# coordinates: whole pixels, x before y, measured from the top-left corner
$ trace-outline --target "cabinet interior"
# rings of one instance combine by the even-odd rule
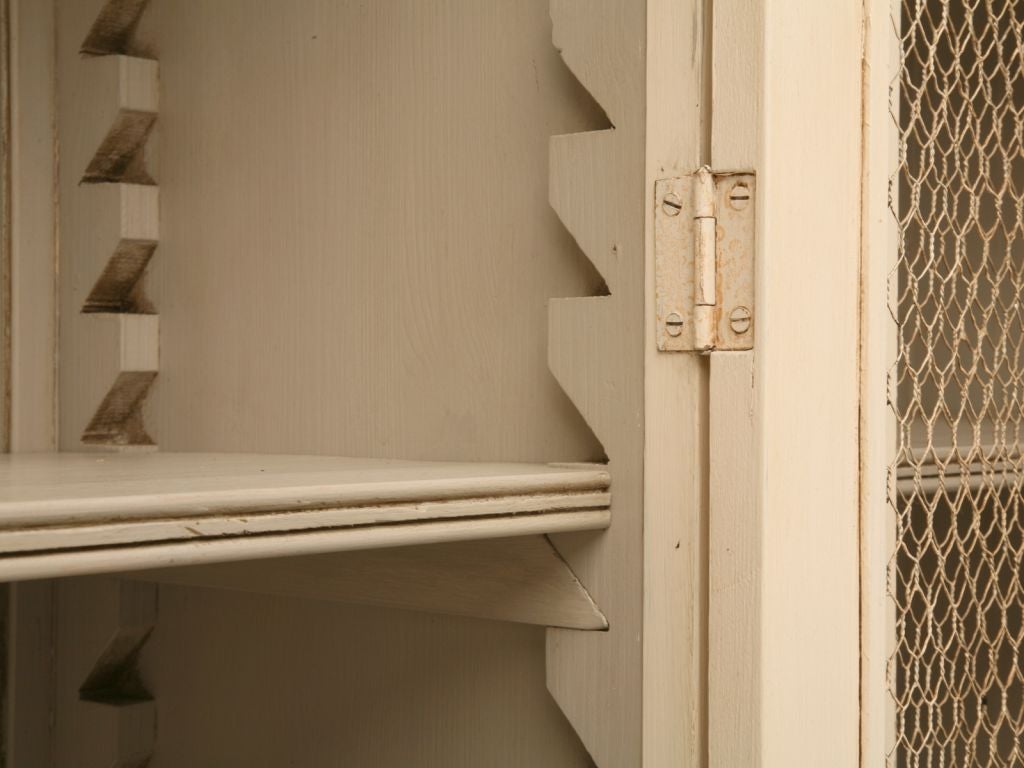
[[[627,633],[601,644],[573,636],[546,650],[542,626],[610,636],[608,617],[585,583],[618,584],[596,562],[635,563],[621,588],[622,628],[637,623],[641,560],[614,554],[638,550],[642,349],[621,355],[625,340],[642,332],[643,270],[622,256],[642,253],[642,210],[619,204],[629,194],[638,201],[642,172],[621,188],[597,182],[641,163],[642,12],[592,14],[538,0],[517,3],[125,0],[58,0],[50,11],[55,169],[57,452],[3,459],[0,477],[13,492],[0,503],[0,574],[21,584],[22,609],[52,618],[55,764],[79,754],[161,755],[153,765],[188,764],[218,739],[199,722],[208,714],[228,733],[223,746],[248,755],[246,764],[313,764],[328,749],[358,764],[588,765],[587,750],[545,689],[545,668],[567,668],[550,686],[564,708],[584,662],[575,645],[629,658],[624,700],[639,701],[638,656]],[[390,673],[397,645],[418,647],[411,685],[431,688],[414,696],[416,727],[391,743],[378,726],[362,729],[375,707],[400,713],[408,688]],[[345,730],[317,717],[307,745],[297,724],[264,727],[298,676],[302,697],[356,716]],[[596,88],[619,113],[617,125],[577,76],[608,78],[590,64],[608,52],[586,36],[627,38],[615,75],[628,72],[632,85]],[[593,347],[574,344],[585,324],[606,344],[616,372],[565,387],[596,362]],[[637,749],[640,719],[631,714],[597,737],[597,751]],[[247,673],[272,664],[262,682],[240,681],[216,659],[237,649]],[[610,539],[611,500],[621,487],[636,512]],[[622,482],[616,473],[612,444],[630,447]],[[553,135],[585,138],[551,158]],[[568,203],[581,187],[605,201]],[[571,72],[562,47],[585,52]],[[238,720],[209,714],[232,701]],[[426,762],[409,757],[430,733]],[[247,685],[265,685],[266,698],[242,695]],[[134,746],[114,733],[143,734]],[[185,732],[198,739],[191,758]]]

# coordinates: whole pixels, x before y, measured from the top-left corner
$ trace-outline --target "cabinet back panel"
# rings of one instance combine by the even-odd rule
[[[139,46],[160,58],[161,96],[155,173],[161,192],[161,240],[149,271],[150,295],[161,317],[161,372],[150,400],[147,427],[163,450],[294,452],[463,460],[589,460],[602,458],[601,447],[546,369],[547,300],[551,297],[594,294],[602,283],[547,204],[549,135],[607,126],[606,117],[567,70],[552,44],[548,0],[484,3],[475,0],[354,2],[253,0],[152,0],[140,30]]]
[[[143,671],[158,692],[159,724],[153,767],[201,766],[416,766],[420,768],[459,766],[574,768],[593,764],[545,689],[543,632],[533,627],[209,590],[163,587],[160,596],[161,617],[147,658],[152,665]]]

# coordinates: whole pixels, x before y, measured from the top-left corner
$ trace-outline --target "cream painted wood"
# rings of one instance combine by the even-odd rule
[[[140,132],[144,140],[148,128],[139,128],[139,120],[148,126],[158,108],[159,87],[156,61],[118,55],[83,57],[79,50],[104,3],[99,0],[61,1],[56,4],[56,70],[57,128],[60,144],[59,220],[60,264],[59,446],[65,450],[81,449],[84,437],[88,443],[151,444],[142,426],[138,405],[155,375],[158,346],[156,317],[133,314],[82,314],[91,293],[120,246],[131,241],[155,241],[159,234],[157,189],[107,178],[118,166],[119,142],[137,145]],[[145,172],[132,162],[124,181],[151,181]]]
[[[0,239],[0,450],[9,451],[11,431],[10,405],[12,381],[11,370],[12,346],[11,342],[12,306],[12,295],[13,239],[11,235],[12,213],[11,198],[14,188],[11,173],[10,147],[12,143],[12,126],[10,76],[12,54],[10,48],[11,31],[9,6],[0,6],[0,144],[3,148],[2,164],[0,174],[0,225],[2,232]]]
[[[715,172],[742,171],[755,168],[764,146],[761,131],[766,70],[764,40],[766,32],[766,14],[772,13],[772,5],[764,0],[714,0],[712,57],[710,153]]]
[[[600,461],[601,447],[546,369],[547,302],[550,297],[591,294],[601,282],[547,204],[548,138],[552,134],[606,127],[605,117],[557,57],[546,0],[497,5],[466,0],[443,4],[396,0],[364,4],[317,0],[287,2],[152,0],[141,21],[139,45],[160,60],[160,109],[155,146],[158,150],[162,238],[147,279],[150,298],[161,314],[161,376],[148,406],[146,426],[163,450],[318,454],[466,461]]]
[[[54,4],[20,0],[12,0],[8,5],[11,33],[10,37],[9,76],[11,125],[9,155],[12,188],[10,202],[11,351],[10,368],[10,449],[16,451],[54,450],[56,443],[56,265],[55,216],[56,152],[54,128]]]
[[[478,461],[590,461],[603,459],[602,448],[545,368],[547,297],[599,294],[603,284],[549,209],[546,198],[549,134],[607,128],[607,120],[557,57],[544,0],[511,4],[386,2],[361,5],[321,1],[204,3],[152,0],[135,51],[160,58],[160,117],[147,161],[160,184],[160,245],[147,279],[147,292],[161,314],[161,373],[147,405],[147,427],[165,450],[291,452]],[[385,611],[363,611],[308,601],[162,586],[160,628],[190,641],[149,646],[144,657],[159,689],[160,743],[154,765],[194,764],[220,749],[250,766],[283,754],[302,765],[329,755],[373,765],[588,765],[591,761],[543,690],[544,651],[539,630]],[[414,708],[399,739],[364,724],[368,711],[396,711],[421,697],[407,672],[399,685],[377,685],[395,666],[396,653],[421,660],[439,706]],[[634,628],[617,636],[613,658],[639,645],[639,558],[632,560],[636,580],[609,579]],[[222,663],[226,653],[274,666],[260,681],[263,697],[241,696]],[[509,534],[489,518],[441,523],[445,538]],[[639,749],[639,682],[620,707],[637,738],[622,741],[627,766]],[[633,214],[639,222],[643,192],[639,132],[632,130]],[[616,478],[635,518],[626,533],[639,543],[639,485]],[[375,685],[355,698],[335,681],[374,676]],[[415,655],[445,633],[461,640],[457,648]],[[300,679],[309,706],[279,711]],[[624,443],[625,471],[638,478],[641,452]],[[213,664],[201,685],[176,686],[202,664]],[[634,69],[628,97],[639,114],[643,88]],[[585,685],[614,690],[573,659]],[[388,544],[422,543],[420,532],[391,533]],[[211,630],[205,608],[234,622]],[[337,719],[363,724],[357,733],[341,731]],[[525,520],[517,532],[554,530]],[[639,343],[629,377],[639,382]],[[74,628],[65,600],[58,617]],[[77,16],[78,5],[61,2],[59,9]],[[239,735],[233,723],[261,724]],[[627,51],[634,66],[643,59],[635,46]],[[207,702],[233,702],[210,712]],[[361,653],[338,653],[356,643]],[[273,543],[254,556],[274,554]]]
[[[57,346],[56,223],[56,192],[54,3],[12,0],[6,4],[9,26],[7,57],[10,119],[10,143],[7,148],[10,171],[10,360],[0,361],[5,380],[10,382],[10,451],[52,451],[56,445],[56,350]],[[8,766],[53,766],[53,701],[54,583],[42,581],[7,586],[4,753]]]
[[[139,247],[150,248],[159,236],[157,193],[140,159],[138,146],[145,141],[159,104],[156,62],[120,56],[83,57],[79,51],[104,2],[100,0],[57,0],[52,38],[55,43],[55,122],[59,151],[59,182],[56,187],[59,288],[58,401],[58,444],[63,450],[80,449],[84,444],[150,444],[141,420],[140,403],[152,382],[157,366],[159,321],[155,315],[128,314],[140,308],[115,307],[119,313],[95,312],[95,291],[117,266],[118,255]],[[53,765],[136,765],[150,757],[155,737],[156,710],[152,701],[112,704],[85,700],[79,690],[99,663],[110,662],[117,643],[155,622],[157,587],[106,580],[63,582],[57,586],[54,615]],[[74,569],[44,556],[33,565],[30,557],[19,561],[21,576],[74,575]],[[113,558],[96,548],[90,556],[105,559],[108,569]]]
[[[165,586],[160,590],[160,622],[143,657],[144,674],[158,693],[159,742],[152,768],[176,768],[193,765],[275,768],[291,763],[297,766],[341,765],[407,768],[454,768],[458,766],[497,768],[586,768],[594,764],[544,688],[544,630],[531,626],[225,591]]]
[[[8,765],[52,768],[54,747],[53,729],[54,721],[54,664],[55,617],[54,604],[56,587],[53,581],[37,581],[8,586],[8,610],[6,618],[6,674],[4,718],[4,752]]]
[[[504,621],[590,630],[607,629],[607,621],[544,536],[524,536],[506,539],[481,540],[341,553],[147,571],[133,574],[133,578],[172,584],[188,585],[443,613]]]
[[[895,529],[888,500],[889,471],[897,444],[895,418],[888,404],[888,374],[897,354],[896,328],[888,311],[888,289],[898,258],[896,222],[890,207],[889,178],[897,163],[896,127],[891,113],[890,88],[899,58],[899,40],[893,31],[892,18],[900,13],[896,0],[873,0],[865,4],[864,98],[861,286],[861,508],[861,768],[881,768],[895,741],[896,716],[887,678],[887,666],[896,636],[894,605],[887,593],[888,561],[895,549]]]
[[[548,358],[551,370],[601,442],[615,478],[612,526],[606,534],[554,538],[555,545],[607,616],[610,627],[606,634],[548,630],[547,686],[599,766],[636,766],[643,761],[643,510],[645,307],[644,202],[646,198],[644,114],[646,12],[642,4],[613,0],[597,4],[583,0],[551,0],[552,37],[565,62],[606,113],[613,129],[552,138],[550,202],[571,234],[604,277],[610,296],[553,300],[550,305]]]
[[[762,626],[771,619],[762,614],[762,536],[758,516],[754,430],[754,352],[724,352],[711,354],[709,437],[710,489],[708,539],[709,563],[708,586],[708,762],[711,767],[757,766],[762,764],[760,723],[764,715],[761,676]]]
[[[758,223],[755,233],[755,281],[754,352],[712,354],[710,360],[708,578],[708,664],[707,681],[708,765],[713,768],[766,766],[762,736],[766,702],[762,675],[764,626],[773,619],[764,613],[762,587],[763,530],[758,423],[761,413],[755,410],[756,361],[760,354],[771,307],[765,307],[763,270],[765,216],[761,206],[766,193],[761,180],[763,97],[765,3],[739,0],[715,0],[711,87],[712,111],[710,138],[712,167],[716,170],[756,171],[759,175],[755,212]],[[798,760],[795,765],[814,764]]]
[[[62,42],[61,57],[65,62],[61,69],[61,76],[73,68],[80,72],[79,81],[89,86],[80,96],[82,109],[72,135],[62,132],[61,136],[71,141],[66,168],[62,168],[62,174],[96,182],[103,178],[101,157],[104,149],[110,151],[114,131],[125,129],[125,123],[136,119],[150,122],[159,109],[158,64],[155,60],[121,55],[84,56],[79,54],[76,67],[65,58],[71,38]],[[73,29],[67,28],[67,34],[81,32],[81,27],[77,23]]]
[[[565,494],[561,493],[452,501],[370,505],[309,511],[298,509],[273,512],[243,511],[234,514],[205,517],[185,516],[154,520],[139,518],[89,524],[56,524],[45,529],[17,528],[4,534],[4,554],[12,558],[7,564],[16,572],[20,555],[43,552],[118,546],[141,546],[166,542],[218,540],[301,532],[358,532],[359,547],[390,541],[397,532],[392,526],[414,524],[403,531],[413,543],[418,533],[432,539],[437,535],[423,525],[427,522],[462,519],[487,518],[492,524],[485,529],[496,531],[504,529],[512,536],[521,525],[529,525],[531,530],[544,529],[544,523],[530,517],[556,514],[557,530],[573,530],[574,526],[563,513],[579,511],[586,513],[579,516],[578,530],[602,529],[608,526],[607,495],[602,493]],[[322,549],[323,545],[311,541],[299,549]],[[383,526],[390,527],[378,537],[368,534]],[[200,548],[195,551],[229,551],[218,548]],[[116,558],[107,570],[115,570]],[[145,562],[145,553],[139,553],[141,561]]]
[[[453,500],[485,500],[534,494],[599,491],[598,498],[587,496],[586,503],[607,501],[608,473],[602,467],[578,468],[538,465],[398,461],[308,456],[268,456],[252,454],[137,454],[105,456],[60,453],[0,456],[0,485],[5,490],[0,500],[0,528],[17,528],[32,525],[82,524],[175,516],[197,517],[219,515],[368,506]],[[415,510],[412,519],[430,519],[429,510]]]
[[[240,560],[256,560],[291,555],[314,554],[519,536],[602,530],[609,526],[608,511],[575,511],[493,518],[440,520],[426,524],[390,525],[333,529],[313,535],[307,532],[251,536],[239,538],[225,537],[155,544],[130,548],[70,550],[44,554],[20,555],[7,563],[5,578],[16,579],[46,578],[56,572],[66,575],[97,574]]]
[[[859,384],[861,181],[861,44],[863,17],[861,5],[822,3],[811,0],[765,0],[758,172],[758,243],[755,268],[758,312],[754,359],[754,439],[757,517],[761,527],[761,669],[760,764],[768,768],[799,765],[857,766],[859,759]]]
[[[56,587],[57,623],[52,662],[54,666],[55,704],[53,731],[53,766],[119,766],[140,764],[153,750],[156,726],[156,706],[153,701],[106,703],[84,701],[80,689],[109,649],[115,647],[120,633],[144,632],[154,625],[157,608],[157,592],[153,585],[99,578],[59,580]]]
[[[656,346],[652,190],[657,179],[694,172],[705,160],[708,115],[705,82],[709,74],[705,59],[710,20],[705,3],[673,0],[648,0],[647,11],[646,177],[648,194],[646,207],[645,414],[644,511],[643,731],[643,766],[701,766],[706,752],[706,639],[704,630],[707,605],[706,496],[708,383],[706,359],[696,355],[659,353]]]
[[[0,457],[0,553],[0,574],[6,580],[135,569],[178,563],[239,559],[439,541],[472,537],[474,530],[484,537],[600,528],[608,525],[608,474],[602,469],[575,469],[528,465],[453,464],[316,457],[284,457],[249,455],[142,453],[106,456],[57,453]],[[469,522],[476,518],[478,525],[442,525],[446,521]]]
[[[545,3],[364,4],[152,0],[139,47],[161,57],[160,175],[163,237],[150,288],[163,315],[164,369],[148,409],[153,434],[175,451],[251,451],[495,461],[595,461],[606,452],[615,480],[611,529],[556,537],[557,546],[611,618],[609,633],[550,632],[547,683],[600,765],[698,765],[707,751],[702,696],[708,655],[711,685],[751,686],[761,665],[761,745],[763,765],[831,764],[849,745],[849,646],[828,646],[821,633],[849,629],[849,453],[847,442],[807,457],[823,474],[798,484],[791,457],[850,431],[849,344],[857,279],[848,269],[851,223],[849,161],[858,141],[848,133],[859,13],[807,4],[716,2],[715,124],[708,127],[704,3],[555,2],[554,43],[600,106],[562,68],[550,44]],[[585,765],[589,760],[537,685],[545,653],[535,630],[290,599],[161,586],[165,638],[146,653],[161,694],[163,765],[194,764],[205,749],[254,765],[337,756],[373,764]],[[652,351],[649,245],[641,268],[642,210],[648,217],[653,178],[710,160],[718,169],[757,168],[770,209],[762,212],[757,352],[751,355],[712,361],[720,392],[756,396],[752,419],[714,400],[721,425],[708,440],[708,360]],[[706,451],[734,462],[712,479],[712,555],[722,555],[729,525],[763,524],[762,652],[749,656],[753,677],[719,675],[726,648],[701,636],[707,582]],[[521,532],[607,525],[607,512],[562,512],[525,518],[481,500],[466,519],[316,535],[271,534],[245,557],[321,549],[391,546]],[[412,657],[435,714],[415,711],[402,735],[391,739],[367,713],[402,706],[409,677],[387,688],[376,680],[401,653]],[[127,552],[116,568],[176,563],[235,556],[220,542],[180,542]],[[729,627],[727,593],[740,612],[754,585],[716,582],[730,567],[720,556],[710,567],[722,635],[738,643],[749,625]],[[220,585],[301,583],[314,569],[282,572],[250,562],[214,568],[239,574]],[[589,130],[551,142],[551,201],[594,267],[593,271],[544,205],[546,134]],[[74,580],[61,585],[60,619],[87,614],[76,606],[102,600]],[[596,440],[544,370],[545,299],[565,295],[551,305],[550,368],[593,429]],[[111,344],[65,337],[92,356],[67,365],[89,368],[104,354],[122,359],[122,335]],[[808,159],[836,168],[836,198],[804,183]],[[67,571],[113,567],[103,551],[53,561]],[[60,407],[95,410],[71,373]],[[180,521],[147,520],[152,540],[182,535]],[[106,545],[127,534],[119,524],[100,523],[87,533]],[[368,558],[388,572],[391,553],[326,554],[321,561]],[[254,681],[223,667],[227,653],[258,678],[261,697],[244,696]],[[306,703],[274,720],[299,679]],[[825,613],[797,614],[799,594],[818,599]],[[207,536],[242,530],[193,520]],[[786,740],[799,722],[814,726],[809,738]],[[840,104],[824,118],[804,100]],[[754,737],[711,760],[759,747]],[[760,504],[749,517],[745,494],[754,487]],[[808,371],[806,386],[793,387],[793,367]],[[63,721],[60,750],[78,736]]]

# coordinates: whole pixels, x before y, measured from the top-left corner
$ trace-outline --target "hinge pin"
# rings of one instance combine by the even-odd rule
[[[717,303],[716,247],[717,233],[714,199],[714,179],[709,168],[705,166],[697,172],[694,190],[694,232],[695,236],[694,281],[694,343],[697,350],[706,351],[715,348],[715,307]]]

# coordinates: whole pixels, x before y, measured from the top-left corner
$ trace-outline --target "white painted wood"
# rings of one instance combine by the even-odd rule
[[[607,621],[547,540],[540,535],[513,538],[447,543],[433,545],[198,566],[134,573],[131,577],[165,583],[300,597],[310,599],[382,606],[577,629],[607,629]]]
[[[643,762],[643,504],[645,308],[644,200],[648,199],[644,172],[645,34],[647,19],[644,5],[618,0],[594,3],[583,0],[552,0],[552,39],[569,67],[604,110],[614,130],[555,137],[551,143],[549,191],[552,206],[606,282],[609,296],[554,300],[550,303],[548,359],[551,371],[600,440],[615,478],[613,524],[605,535],[554,538],[555,545],[609,619],[607,634],[548,630],[548,687],[599,766],[636,766]]]
[[[888,311],[888,289],[898,258],[896,221],[890,210],[890,196],[899,192],[889,188],[890,174],[897,164],[897,131],[891,111],[890,87],[898,66],[900,44],[891,20],[900,16],[900,5],[892,0],[873,0],[865,4],[864,98],[861,286],[861,484],[860,493],[861,515],[861,768],[882,768],[895,740],[896,717],[894,703],[888,691],[887,666],[895,640],[895,607],[887,593],[888,563],[895,549],[895,526],[888,500],[889,482],[899,482],[889,474],[897,444],[895,417],[888,403],[888,375],[897,355],[897,330]]]
[[[705,654],[706,578],[707,362],[697,355],[659,353],[656,346],[655,268],[651,196],[646,204],[645,365],[644,541],[643,698],[643,766],[702,766],[706,752],[706,675]],[[647,11],[646,185],[653,192],[655,180],[692,172],[703,163],[704,121],[710,111],[705,99],[704,81],[708,74],[703,55],[708,22],[705,3],[673,0],[648,0]]]

